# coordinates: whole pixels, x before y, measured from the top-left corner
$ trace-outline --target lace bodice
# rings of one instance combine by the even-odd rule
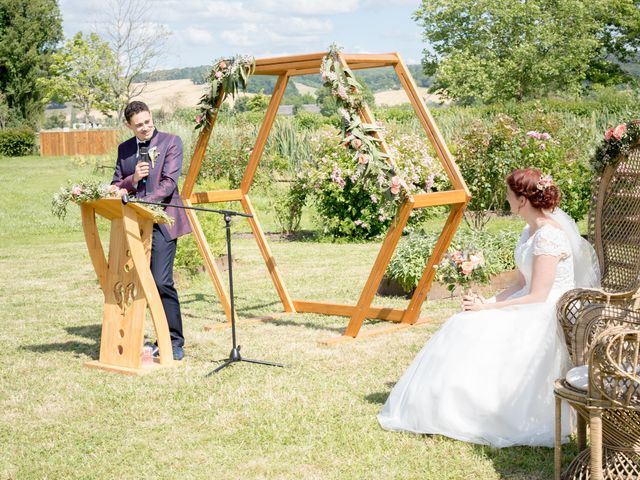
[[[528,293],[531,282],[533,259],[535,255],[548,255],[561,257],[556,269],[556,274],[553,285],[551,290],[567,290],[574,287],[574,275],[573,262],[570,244],[565,232],[547,222],[530,236],[529,231],[529,225],[525,226],[515,251],[516,264],[526,281],[525,289]]]

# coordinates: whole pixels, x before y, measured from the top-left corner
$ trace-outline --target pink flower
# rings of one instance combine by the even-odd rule
[[[368,157],[364,154],[360,154],[358,158],[358,160],[359,164],[364,165],[366,165],[369,161]]]
[[[455,250],[450,256],[453,261],[458,264],[462,262],[463,258],[462,252],[458,251],[460,250]]]
[[[222,78],[223,74],[221,71],[217,71],[215,74],[215,78],[218,79]]]
[[[199,115],[196,115],[195,120],[196,124],[201,124],[202,120],[203,120],[203,116],[201,114],[197,114]]]
[[[471,254],[469,258],[474,267],[480,265],[484,262],[484,259],[482,253],[479,253],[475,254]]]
[[[341,99],[345,100],[348,98],[346,89],[345,88],[343,85],[340,85],[337,90],[337,94]]]
[[[392,187],[393,186],[399,187],[401,184],[401,178],[398,176],[393,176],[391,180]]]
[[[540,151],[541,150],[545,150],[546,149],[546,145],[543,143],[542,142],[539,146]]]
[[[82,192],[82,188],[78,185],[73,185],[71,193],[75,196],[79,196]]]
[[[221,70],[226,68],[226,63],[224,62],[220,62],[218,66],[219,70],[220,68]]]
[[[357,138],[353,140],[352,139],[351,145],[354,149],[358,149],[361,147],[362,143],[363,142],[359,139]]]
[[[625,133],[626,131],[626,125],[624,124],[620,124],[614,128],[613,131],[612,135],[615,139],[619,141]]]
[[[606,131],[604,136],[606,141],[610,141],[611,137],[612,138],[614,130],[614,126]]]
[[[391,186],[390,191],[393,195],[397,195],[399,193],[400,189],[400,187],[398,186]]]
[[[461,268],[463,275],[467,275],[471,274],[475,266],[471,261],[465,261],[461,263]]]

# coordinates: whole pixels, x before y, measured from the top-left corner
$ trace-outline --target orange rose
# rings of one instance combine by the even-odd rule
[[[612,135],[615,139],[619,141],[622,137],[626,131],[626,125],[624,124],[620,124],[614,128]]]
[[[469,261],[463,261],[461,265],[462,274],[467,275],[471,274],[474,268],[474,266],[473,262]]]

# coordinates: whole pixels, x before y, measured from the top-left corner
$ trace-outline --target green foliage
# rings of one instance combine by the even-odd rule
[[[24,156],[33,154],[36,146],[36,135],[34,131],[25,127],[24,128],[8,129],[0,129],[0,156],[6,156],[11,157]]]
[[[601,75],[607,71],[602,65],[610,65],[612,73],[619,74],[620,70],[607,54],[614,51],[619,55],[629,47],[638,46],[638,39],[632,35],[640,28],[640,14],[633,0],[614,2],[596,0],[587,5],[581,0],[540,0],[521,2],[506,0],[423,0],[414,17],[424,27],[424,38],[431,48],[425,50],[424,65],[427,74],[436,74],[435,88],[449,97],[467,103],[543,97],[556,92],[575,94],[580,92],[592,66]],[[592,70],[590,78],[595,81],[597,76]]]
[[[522,127],[511,117],[499,114],[492,121],[484,122],[475,119],[470,130],[454,142],[454,151],[458,165],[472,195],[465,217],[472,227],[477,230],[482,229],[489,219],[489,213],[503,210],[506,191],[504,178],[515,168],[537,167],[547,174],[551,174],[556,181],[562,193],[561,207],[576,220],[582,219],[588,208],[590,191],[591,173],[585,160],[580,154],[576,139],[577,131],[563,130],[562,120],[559,116],[539,111],[523,113]]]
[[[448,256],[437,268],[435,280],[453,287],[463,284],[467,281],[486,283],[493,275],[506,270],[511,270],[515,268],[514,257],[514,249],[519,237],[519,232],[511,229],[503,229],[498,232],[474,231],[460,229],[456,233],[448,251]],[[387,269],[385,277],[397,281],[406,292],[413,290],[417,285],[424,271],[428,260],[432,253],[439,234],[415,231],[401,240]],[[450,262],[456,251],[467,256],[470,252],[483,254],[484,260],[482,267],[474,269],[470,276],[463,275],[457,264]]]
[[[64,128],[67,124],[65,115],[62,113],[52,113],[54,114],[47,115],[44,122],[43,127],[45,129],[51,129]]]
[[[202,255],[199,250],[193,235],[187,235],[178,239],[174,265],[176,269],[180,270],[191,276],[196,274],[202,270],[204,265]],[[210,249],[214,256],[219,256],[226,253],[226,234],[225,223],[220,215],[203,212],[196,212],[197,216]]]
[[[102,40],[98,34],[93,32],[86,37],[79,31],[73,38],[68,40],[62,48],[52,56],[53,63],[51,68],[52,76],[42,82],[43,87],[47,90],[49,99],[55,99],[59,101],[70,101],[84,113],[85,122],[89,121],[91,110],[95,109],[106,115],[117,107],[116,99],[111,88],[111,82],[116,63],[108,42]]]
[[[6,102],[10,111],[9,118],[14,125],[27,124],[34,127],[42,113],[44,105],[42,92],[37,84],[39,79],[46,77],[51,60],[51,56],[62,37],[62,21],[57,0],[0,0],[0,93],[6,95]]]
[[[284,192],[282,189],[272,188],[268,193],[269,199],[275,214],[276,221],[280,228],[280,231],[286,234],[291,234],[299,230],[304,206],[307,198],[308,192],[301,182],[291,182],[289,187]]]

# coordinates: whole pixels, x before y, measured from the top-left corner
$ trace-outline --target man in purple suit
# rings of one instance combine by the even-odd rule
[[[118,158],[111,183],[145,201],[166,203],[179,206],[183,205],[177,186],[183,160],[183,144],[178,136],[158,131],[154,126],[152,116],[147,105],[139,101],[133,101],[127,105],[124,113],[128,128],[134,133],[134,137],[118,145]],[[184,339],[179,300],[173,278],[173,265],[176,253],[177,237],[189,233],[191,229],[183,209],[167,207],[166,212],[175,219],[174,225],[155,224],[152,237],[151,270],[160,295],[168,323],[172,343],[174,359],[181,360],[184,356]],[[141,148],[146,148],[151,162],[139,161]]]

